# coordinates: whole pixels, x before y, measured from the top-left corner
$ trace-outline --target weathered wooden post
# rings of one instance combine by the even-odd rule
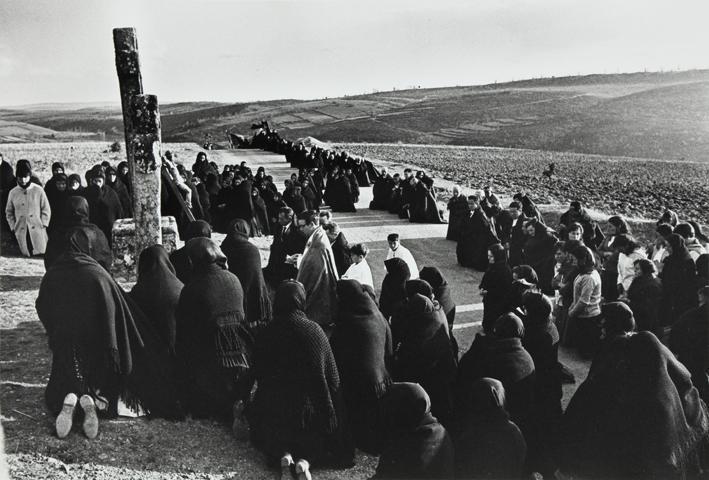
[[[125,136],[127,157],[132,184],[133,219],[124,219],[116,222],[113,229],[114,261],[114,274],[130,278],[134,275],[138,257],[144,248],[165,242],[168,251],[174,248],[177,238],[176,222],[172,216],[161,219],[161,143],[160,119],[157,96],[153,95],[144,95],[143,91],[136,32],[134,28],[115,28],[113,32],[116,67],[119,81]]]

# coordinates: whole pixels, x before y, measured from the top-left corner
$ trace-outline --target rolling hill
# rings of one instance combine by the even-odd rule
[[[324,141],[343,142],[387,142],[510,147],[636,157],[709,161],[709,69],[682,72],[655,72],[534,79],[490,85],[394,91],[320,100],[284,100],[231,104],[207,102],[188,102],[161,106],[163,137],[166,141],[201,141],[208,132],[217,143],[225,140],[225,131],[248,133],[251,122],[266,119],[288,139],[311,135]],[[24,122],[59,131],[106,132],[106,138],[122,138],[122,123],[118,105],[113,107],[53,108],[0,109],[0,119]]]

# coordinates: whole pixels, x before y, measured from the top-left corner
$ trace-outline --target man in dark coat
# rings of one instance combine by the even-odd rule
[[[480,207],[480,200],[478,195],[472,195],[467,198],[471,212],[470,215],[465,221],[462,226],[460,238],[457,244],[456,252],[458,262],[461,266],[473,268],[480,271],[486,271],[488,264],[488,256],[487,252],[489,246],[499,241],[493,232],[491,224]]]
[[[524,263],[523,248],[527,238],[524,228],[524,224],[528,219],[522,212],[522,205],[517,201],[512,201],[509,206],[507,212],[502,212],[499,217],[499,221],[501,234],[501,242],[508,251],[508,262],[511,268]]]
[[[293,260],[291,259],[293,255],[303,253],[308,239],[295,223],[293,210],[289,207],[282,207],[278,214],[278,221],[279,229],[274,232],[274,237],[273,242],[270,248],[270,254],[268,264],[263,270],[264,277],[274,287],[279,285],[281,281],[290,278],[296,278],[298,274],[298,270]]]
[[[115,221],[124,217],[124,213],[121,205],[120,200],[114,190],[105,185],[105,175],[101,169],[92,169],[91,174],[91,185],[85,190],[85,195],[89,205],[90,222],[99,227],[105,235],[110,245],[112,244],[112,228]]]
[[[386,169],[382,169],[381,175],[374,183],[372,188],[373,194],[373,199],[370,203],[369,208],[373,210],[388,210],[389,206],[389,200],[391,196],[391,191],[394,186],[394,182],[391,176],[386,171]]]
[[[426,223],[444,223],[443,219],[439,213],[434,194],[424,183],[414,176],[412,181],[413,187],[409,219],[411,222]]]
[[[467,217],[469,217],[470,209],[466,197],[462,194],[459,186],[455,185],[453,188],[453,194],[448,202],[449,218],[446,239],[449,240],[458,241],[460,237],[460,232],[462,228],[462,225]]]

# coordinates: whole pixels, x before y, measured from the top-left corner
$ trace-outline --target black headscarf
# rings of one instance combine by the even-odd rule
[[[130,292],[131,296],[152,323],[155,329],[161,336],[172,352],[174,353],[176,329],[176,311],[183,284],[176,276],[167,252],[162,245],[154,245],[143,250],[140,255],[138,265],[138,275],[137,282]]]
[[[406,282],[410,277],[410,272],[408,266],[404,260],[398,257],[387,260],[384,262],[387,273],[382,283],[382,287],[380,297],[380,309],[385,318],[389,318],[406,299],[406,291],[405,286]]]
[[[429,283],[433,289],[436,300],[439,302],[447,317],[449,324],[453,324],[454,315],[453,311],[453,318],[451,318],[451,313],[456,306],[450,294],[450,287],[440,270],[436,267],[425,267],[420,271],[419,278]]]

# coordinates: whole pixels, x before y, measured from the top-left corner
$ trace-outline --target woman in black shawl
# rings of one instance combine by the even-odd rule
[[[488,252],[488,268],[483,276],[479,286],[480,292],[483,297],[483,307],[484,305],[482,326],[485,333],[491,333],[494,323],[499,316],[511,309],[510,299],[512,283],[512,272],[507,262],[507,256],[506,251],[502,245],[498,243],[489,247]]]
[[[450,291],[450,287],[447,281],[441,272],[437,267],[424,267],[419,274],[419,278],[429,283],[433,289],[434,296],[441,306],[445,314],[451,331],[454,323],[456,310],[456,305],[452,298]]]
[[[672,233],[667,239],[667,248],[670,253],[664,260],[662,270],[659,277],[662,281],[664,295],[661,306],[661,318],[664,325],[671,325],[684,313],[697,305],[696,282],[696,267],[685,244],[684,238],[677,234]]]
[[[453,444],[447,431],[431,413],[431,402],[425,390],[417,383],[393,383],[383,401],[383,413],[386,431],[384,438],[384,445],[374,479],[410,478],[449,479],[454,477],[454,455]]]
[[[700,460],[706,459],[709,418],[706,406],[691,381],[689,372],[651,332],[627,333],[632,328],[632,324],[628,327],[612,332],[606,326],[605,346],[594,359],[587,378],[573,396],[562,419],[561,449],[558,459],[563,473],[583,478],[641,478],[675,479],[696,477],[705,466]]]
[[[397,330],[395,347],[395,354],[392,375],[395,381],[408,381],[420,383],[429,395],[431,399],[433,414],[446,426],[451,419],[453,406],[452,386],[456,377],[457,360],[454,356],[445,316],[437,310],[430,299],[420,294],[413,294],[401,308],[397,316],[401,315],[406,321],[397,323]]]
[[[258,248],[248,241],[249,227],[244,219],[236,219],[230,223],[227,236],[221,245],[222,252],[226,255],[229,270],[238,277],[244,294],[244,307],[246,314],[246,321],[252,329],[265,325],[271,318],[271,304],[261,267],[261,257]]]
[[[266,205],[257,188],[253,186],[252,191],[252,201],[254,209],[254,215],[252,223],[252,231],[255,232],[255,236],[266,236],[271,234],[269,217]]]
[[[170,350],[173,354],[175,349],[176,323],[176,313],[180,294],[184,285],[176,276],[174,268],[169,259],[169,255],[162,245],[154,245],[143,250],[140,255],[138,265],[138,275],[137,282],[130,292],[130,296],[145,314]]]
[[[177,319],[176,352],[180,361],[183,402],[187,411],[197,418],[211,417],[223,420],[230,419],[234,402],[247,398],[251,388],[248,375],[253,338],[247,324],[244,311],[243,291],[239,279],[225,268],[226,258],[221,251],[210,239],[199,237],[188,241],[186,247],[193,269],[191,278],[185,285],[180,295]]]
[[[343,232],[339,228],[336,222],[333,221],[323,226],[329,240],[334,257],[339,277],[345,274],[345,273],[352,263],[350,255],[348,242]]]
[[[66,206],[69,195],[67,183],[67,176],[63,173],[58,173],[50,179],[45,187],[45,192],[50,206],[51,214],[49,226],[47,228],[47,233],[50,238],[64,219]],[[4,214],[4,209],[2,213]]]
[[[539,279],[538,286],[542,292],[548,295],[553,295],[553,290],[551,286],[551,281],[554,275],[554,270],[555,260],[554,256],[557,239],[549,232],[544,224],[537,220],[533,219],[528,221],[525,225],[529,235],[524,246],[524,253],[525,263],[532,267],[537,274]]]
[[[663,287],[661,280],[656,277],[656,268],[653,262],[648,259],[639,259],[634,262],[635,276],[627,292],[627,299],[632,310],[637,326],[638,331],[650,331],[660,336],[660,324],[658,315],[662,301]]]
[[[56,260],[69,249],[72,235],[77,231],[82,231],[88,240],[88,249],[86,253],[100,264],[106,271],[110,272],[113,256],[105,235],[97,226],[89,222],[89,205],[85,198],[78,196],[72,196],[67,199],[63,220],[59,229],[49,238],[44,258],[45,269],[49,269]]]
[[[91,425],[83,425],[90,439],[97,435],[98,422],[95,416],[95,401],[101,398],[111,416],[116,416],[119,397],[131,407],[140,406],[152,415],[170,418],[180,418],[182,413],[176,401],[176,393],[172,383],[170,364],[167,347],[161,343],[141,312],[129,299],[104,268],[89,256],[90,245],[88,235],[82,230],[74,230],[68,241],[66,251],[54,261],[43,278],[36,303],[38,316],[47,332],[52,353],[52,369],[45,393],[48,408],[53,415],[63,412],[57,422],[58,434],[62,437],[69,434],[76,397],[81,396],[81,404]],[[74,395],[74,405],[63,406],[69,393]]]
[[[630,234],[630,228],[625,220],[619,216],[611,216],[608,220],[609,230],[608,234],[602,241],[597,250],[603,261],[601,274],[602,282],[602,295],[605,301],[615,301],[618,297],[617,284],[619,251],[614,246],[615,239],[621,235]]]
[[[121,204],[124,217],[130,217],[133,215],[132,200],[129,192],[124,182],[118,178],[116,168],[110,167],[105,170],[106,180],[106,185],[115,191]]]
[[[521,340],[524,336],[524,328],[521,320],[515,314],[507,313],[496,319],[493,335],[477,335],[470,348],[460,359],[457,386],[457,399],[471,398],[469,392],[475,380],[485,377],[496,378],[502,382],[508,395],[508,410],[512,419],[526,435],[531,430],[534,404],[535,380],[535,366],[530,354],[523,348]],[[466,406],[458,405],[458,411],[465,410]]]
[[[392,177],[383,170],[383,174],[376,179],[372,188],[373,196],[373,200],[370,202],[369,209],[374,210],[388,210],[391,193],[394,183]]]
[[[339,280],[337,286],[338,300],[340,307],[330,341],[342,382],[342,389],[348,414],[349,421],[356,447],[371,454],[378,454],[381,447],[381,433],[380,400],[386,392],[391,381],[387,368],[393,354],[392,338],[389,326],[369,294],[357,280]]]
[[[482,378],[473,382],[468,392],[468,397],[459,400],[462,407],[460,422],[460,433],[454,437],[456,469],[456,479],[511,479],[523,477],[527,446],[520,429],[511,421],[506,409],[505,389],[501,381],[491,378]]]
[[[258,386],[252,402],[247,411],[252,443],[272,461],[290,457],[316,463],[345,467],[353,465],[354,447],[348,428],[337,365],[328,340],[320,326],[305,316],[306,293],[303,285],[296,281],[286,280],[279,285],[274,302],[274,318],[257,337],[253,359],[253,371]]]
[[[460,240],[460,234],[463,223],[470,213],[470,208],[468,204],[467,199],[460,191],[460,187],[456,185],[453,188],[453,195],[449,200],[447,206],[449,213],[448,227],[447,232],[446,239],[456,241]]]
[[[205,220],[196,220],[186,225],[184,236],[185,246],[171,252],[169,258],[174,267],[176,275],[184,284],[188,283],[192,274],[192,265],[190,261],[186,244],[190,239],[203,237],[206,238],[211,238],[212,228]]]
[[[469,216],[462,221],[459,237],[456,248],[456,253],[458,264],[465,267],[469,267],[481,271],[485,271],[488,266],[488,248],[492,245],[499,242],[487,217],[480,206],[480,198],[476,195],[472,195],[468,197],[469,206],[471,210]]]
[[[410,272],[407,264],[403,259],[396,257],[385,261],[384,263],[387,273],[383,279],[379,302],[379,307],[384,317],[388,320],[406,300],[406,293],[405,286],[406,282],[410,277]]]
[[[105,184],[105,174],[99,169],[91,173],[91,184],[86,188],[84,193],[89,205],[90,221],[101,229],[104,233],[110,245],[112,241],[112,231],[113,223],[118,219],[124,218],[124,213],[119,199],[115,191]]]

